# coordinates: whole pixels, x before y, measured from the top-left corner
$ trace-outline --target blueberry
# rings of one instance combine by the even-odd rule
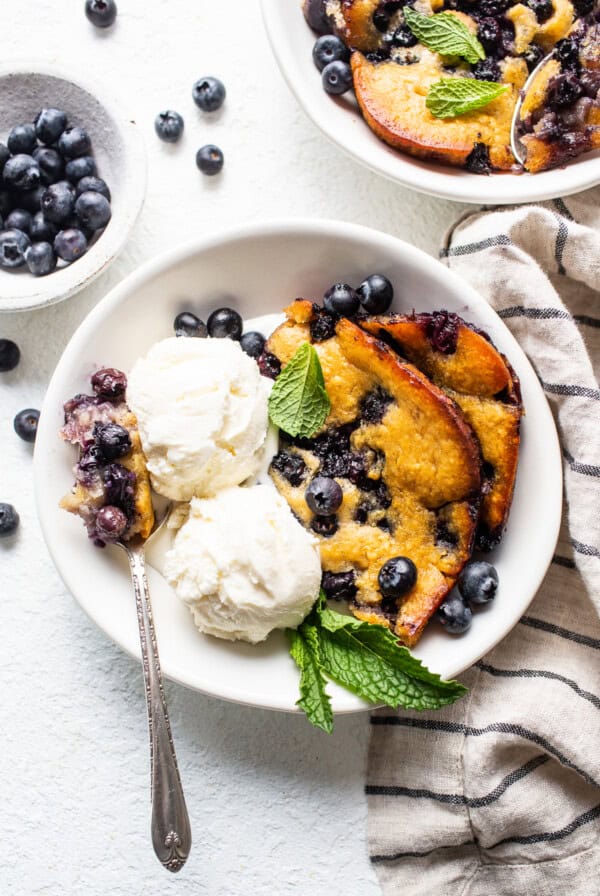
[[[35,276],[45,276],[55,271],[57,260],[52,244],[47,241],[33,243],[25,252],[25,260],[31,274]]]
[[[586,16],[590,14],[594,8],[594,0],[573,0],[573,5],[578,16],[582,17]]]
[[[325,538],[332,537],[336,532],[338,528],[338,521],[336,515],[332,516],[315,516],[311,522],[311,529],[317,534]]]
[[[340,60],[347,63],[350,59],[350,51],[338,36],[325,34],[318,38],[314,45],[312,53],[313,62],[319,71],[323,71],[326,65],[332,62]]]
[[[106,505],[97,512],[95,523],[97,536],[104,542],[112,542],[116,541],[121,537],[128,527],[128,521],[126,515],[120,508],[110,505]]]
[[[557,76],[550,82],[548,104],[551,109],[561,109],[572,104],[581,97],[583,90],[581,83],[576,73],[570,71]]]
[[[399,26],[392,36],[391,41],[392,46],[406,48],[414,47],[418,42],[418,40],[407,25]]]
[[[51,222],[47,221],[42,212],[40,211],[33,215],[29,233],[30,238],[33,243],[38,242],[48,242],[52,243],[58,231],[58,227]]]
[[[60,258],[69,263],[74,262],[87,252],[87,240],[85,234],[80,230],[76,228],[69,228],[60,231],[55,238],[53,246],[55,252]]]
[[[197,337],[204,338],[208,335],[208,331],[204,322],[194,314],[190,312],[184,311],[177,315],[173,323],[175,335],[179,337]]]
[[[490,563],[483,561],[472,561],[464,567],[458,579],[458,589],[464,600],[470,604],[485,604],[493,599],[497,591],[499,579],[496,569]]]
[[[281,363],[276,356],[269,352],[266,351],[261,354],[257,360],[259,370],[262,376],[275,380],[281,371]]]
[[[68,181],[75,184],[79,182],[84,177],[93,176],[97,176],[97,168],[95,160],[92,156],[86,155],[68,161],[65,167],[65,175]]]
[[[502,41],[502,34],[500,26],[496,19],[489,17],[480,19],[478,30],[478,37],[484,48],[488,54],[496,54],[500,49]]]
[[[340,485],[333,478],[322,476],[317,476],[311,482],[307,488],[305,494],[305,498],[309,508],[316,516],[330,516],[336,513],[343,501],[343,493]]]
[[[349,64],[342,61],[336,61],[328,64],[323,70],[322,75],[322,84],[325,91],[332,95],[340,95],[348,91],[352,86],[352,72]]]
[[[539,23],[544,23],[553,15],[554,11],[552,0],[527,0],[528,7],[534,12]]]
[[[363,281],[356,291],[361,305],[364,310],[371,314],[383,314],[388,310],[393,300],[394,292],[392,284],[388,278],[380,274],[372,274]]]
[[[451,595],[440,606],[437,613],[439,620],[449,634],[461,634],[468,630],[472,622],[472,611],[463,601],[458,595]]]
[[[0,537],[6,537],[12,535],[18,527],[19,523],[19,516],[15,509],[11,504],[5,503],[0,503]]]
[[[218,78],[208,76],[199,79],[193,86],[192,93],[193,99],[196,105],[204,112],[212,112],[216,111],[223,105],[226,95],[226,91],[222,82]]]
[[[103,423],[95,422],[93,433],[95,442],[105,458],[108,460],[113,460],[122,457],[130,452],[131,448],[131,441],[128,430],[116,423]]]
[[[91,141],[87,132],[82,127],[69,127],[63,131],[58,141],[58,149],[64,158],[70,159],[88,155],[91,149]]]
[[[378,582],[380,590],[383,596],[387,598],[395,598],[403,596],[414,587],[417,579],[417,569],[413,561],[406,557],[398,556],[390,559],[384,563],[379,572],[378,577]]]
[[[91,384],[95,394],[99,397],[106,400],[119,402],[123,400],[125,395],[127,384],[127,379],[125,374],[116,368],[101,368],[92,375],[91,380]]]
[[[12,370],[17,367],[20,359],[20,351],[17,345],[11,339],[0,338],[0,372],[7,372]]]
[[[357,312],[360,304],[358,293],[347,284],[341,283],[335,283],[324,295],[324,306],[327,311],[340,315],[351,316]]]
[[[12,211],[6,218],[4,224],[4,230],[19,230],[29,235],[32,222],[32,217],[31,213],[23,209],[17,208]]]
[[[487,59],[481,60],[474,65],[472,69],[472,72],[475,78],[482,81],[497,82],[501,80],[501,72],[498,63],[493,59],[488,57]]]
[[[6,190],[0,190],[0,216],[4,217],[8,215],[11,211],[13,207],[13,198],[11,194]]]
[[[357,591],[355,583],[355,572],[351,571],[334,573],[335,572],[325,571],[322,577],[322,586],[327,598],[340,601],[345,600],[350,601],[354,599]]]
[[[132,519],[135,513],[135,492],[136,474],[117,463],[111,463],[103,469],[101,474],[104,487],[105,500],[108,504],[116,506],[125,512],[129,519]]]
[[[73,212],[75,202],[73,193],[63,181],[50,185],[43,193],[41,199],[41,210],[45,218],[50,221],[57,224],[63,223],[70,217]]]
[[[544,57],[544,51],[537,44],[531,43],[523,55],[523,58],[527,64],[528,70],[531,73]]]
[[[67,116],[63,111],[53,108],[45,108],[40,111],[35,120],[35,129],[37,137],[41,142],[49,146],[54,145],[67,126]]]
[[[4,143],[0,143],[0,177],[5,164],[7,162],[10,156],[10,152]]]
[[[85,192],[95,192],[99,193],[106,198],[109,203],[111,200],[111,193],[109,187],[103,179],[93,176],[86,176],[76,183],[76,195],[79,196]]]
[[[18,268],[25,264],[25,253],[31,244],[29,237],[21,231],[17,230],[6,230],[0,233],[0,267],[8,269]]]
[[[196,154],[196,164],[199,170],[204,174],[210,176],[217,175],[222,170],[224,162],[224,156],[222,150],[215,145],[209,144],[200,148]]]
[[[40,413],[39,410],[30,408],[20,411],[15,417],[13,423],[16,434],[25,441],[31,443],[35,441]]]
[[[250,331],[243,334],[240,340],[240,344],[243,351],[251,357],[256,359],[263,353],[265,344],[265,339],[262,334],[256,331]]]
[[[96,445],[92,444],[83,453],[80,458],[76,468],[76,476],[78,480],[89,486],[96,481],[99,472],[99,468],[104,465],[105,459],[100,449]]]
[[[306,474],[306,465],[302,457],[298,454],[294,454],[284,451],[279,451],[273,458],[270,465],[283,476],[291,485],[295,487],[300,485],[304,479]]]
[[[306,20],[310,27],[318,33],[327,34],[331,29],[326,10],[326,0],[304,0],[303,5],[303,12]]]
[[[212,312],[208,318],[207,323],[207,327],[209,336],[215,338],[230,338],[234,340],[239,340],[242,334],[243,328],[243,321],[239,313],[232,309],[227,307],[223,307]]]
[[[154,125],[157,136],[162,140],[169,143],[175,143],[181,138],[184,128],[184,120],[182,116],[173,110],[167,110],[158,114],[155,119]]]
[[[79,196],[75,203],[75,213],[84,227],[94,231],[104,228],[108,223],[112,215],[110,204],[104,195],[98,192],[86,191]]]
[[[40,184],[41,174],[39,167],[35,160],[31,155],[25,154],[18,154],[11,157],[5,164],[3,171],[3,179],[7,187],[19,190],[31,190],[35,188]]]
[[[19,206],[32,214],[32,215],[38,212],[41,208],[41,198],[46,187],[42,186],[39,186],[34,189],[22,191],[18,193],[18,202]]]
[[[44,185],[49,185],[61,180],[64,175],[64,163],[62,158],[58,152],[50,147],[43,146],[36,148],[33,152],[33,157],[39,166],[41,175],[41,180]]]
[[[37,144],[36,132],[33,124],[23,124],[13,127],[8,136],[7,143],[9,151],[12,155],[23,154],[31,154]]]
[[[87,19],[95,26],[101,28],[108,28],[114,24],[117,14],[117,6],[114,0],[86,0],[85,7],[85,12]]]

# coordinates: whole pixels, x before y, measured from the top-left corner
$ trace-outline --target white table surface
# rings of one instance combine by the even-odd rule
[[[92,84],[95,77],[119,96],[143,126],[149,154],[148,198],[126,251],[95,284],[65,303],[37,313],[0,315],[0,337],[14,338],[22,350],[22,362],[14,372],[0,375],[0,500],[13,502],[22,518],[18,537],[0,541],[2,586],[0,590],[1,750],[0,892],[14,896],[91,896],[153,894],[278,894],[372,896],[380,891],[367,857],[364,782],[368,733],[367,714],[339,718],[331,738],[311,728],[305,719],[225,704],[168,683],[168,701],[194,833],[194,849],[184,872],[173,878],[157,864],[150,845],[147,728],[140,667],[114,647],[85,616],[61,582],[49,558],[37,523],[32,492],[31,449],[12,432],[12,416],[24,407],[39,407],[51,372],[73,330],[95,303],[138,264],[185,239],[233,223],[280,216],[334,217],[382,228],[436,254],[445,229],[462,208],[409,192],[370,174],[331,147],[301,112],[278,72],[266,40],[257,1],[121,0],[117,25],[107,33],[94,30],[83,16],[83,0],[24,0],[0,4],[4,59],[44,60],[80,69]],[[225,109],[210,120],[195,109],[190,92],[193,81],[206,73],[221,76],[229,92]],[[176,148],[159,143],[153,132],[154,115],[165,108],[174,108],[186,117],[185,138]],[[227,158],[224,173],[216,179],[204,179],[194,167],[195,149],[208,141],[221,145]]]

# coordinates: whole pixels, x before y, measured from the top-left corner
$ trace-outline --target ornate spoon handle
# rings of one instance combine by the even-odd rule
[[[168,715],[153,621],[143,545],[136,547],[124,545],[129,561],[136,599],[150,735],[151,763],[151,789],[152,811],[151,831],[154,850],[159,860],[169,870],[175,872],[182,868],[188,857],[192,843],[190,823],[180,779]]]

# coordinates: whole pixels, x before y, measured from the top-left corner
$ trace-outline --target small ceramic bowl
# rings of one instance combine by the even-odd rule
[[[66,111],[70,124],[84,126],[90,135],[99,175],[108,183],[112,196],[112,217],[106,228],[93,242],[85,255],[75,263],[60,268],[46,277],[33,277],[26,267],[14,271],[0,269],[0,311],[27,310],[46,306],[67,298],[85,286],[108,267],[123,247],[141,209],[145,195],[146,175],[145,149],[139,128],[133,117],[124,113],[116,102],[101,89],[91,88],[78,78],[58,71],[53,67],[13,63],[0,68],[0,141],[4,142],[11,128],[17,124],[32,122],[43,107],[55,107]]]

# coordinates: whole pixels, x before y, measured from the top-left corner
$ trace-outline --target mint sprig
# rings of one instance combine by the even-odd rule
[[[301,345],[276,379],[269,398],[269,415],[272,422],[281,429],[293,436],[310,437],[324,424],[330,409],[330,401],[326,391],[323,374],[318,354],[312,345],[307,342]]]
[[[395,709],[401,706],[406,709],[431,710],[453,703],[467,692],[457,681],[445,681],[438,675],[429,671],[407,648],[399,644],[396,637],[386,627],[357,620],[328,608],[322,591],[318,600],[306,621],[294,632],[289,630],[292,656],[301,670],[299,706],[304,710],[311,723],[330,733],[333,726],[330,700],[325,688],[325,675],[369,702],[382,703]]]
[[[445,56],[460,56],[473,65],[480,60],[485,59],[485,51],[479,40],[460,19],[451,13],[444,12],[428,16],[419,13],[410,7],[405,5],[403,13],[405,22],[416,38],[428,48]]]
[[[426,106],[434,117],[446,119],[453,118],[484,107],[508,90],[510,86],[487,81],[463,77],[456,78],[442,78],[431,86],[426,98]]]

